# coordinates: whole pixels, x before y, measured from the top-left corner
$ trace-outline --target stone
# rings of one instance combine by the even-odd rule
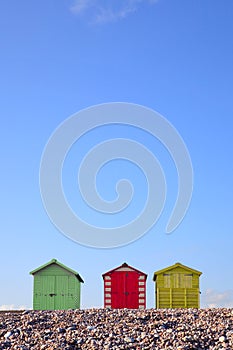
[[[8,331],[4,336],[5,339],[9,338],[13,333],[10,331]]]
[[[0,314],[0,349],[43,350],[55,350],[59,349],[70,350],[103,350],[149,350],[153,349],[160,350],[188,350],[192,349],[199,350],[205,349],[214,350],[233,350],[233,318],[232,309],[203,309],[199,310],[185,309],[164,309],[134,310],[120,309],[116,310],[106,309],[90,309],[85,310],[29,311],[25,313],[12,313],[8,312]]]
[[[223,342],[227,339],[223,336],[221,336],[219,339],[220,342]]]

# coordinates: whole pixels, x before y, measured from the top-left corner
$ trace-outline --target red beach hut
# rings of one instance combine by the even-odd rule
[[[146,308],[146,284],[147,274],[144,273],[130,266],[126,263],[123,263],[122,265],[114,269],[107,272],[102,275],[104,282],[104,308],[117,308],[142,309]]]

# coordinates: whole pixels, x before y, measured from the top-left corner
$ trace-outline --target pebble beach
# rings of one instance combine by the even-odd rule
[[[210,350],[233,350],[233,309],[159,309],[136,310],[122,309],[86,309],[88,310],[44,311],[0,312],[0,349],[40,350],[44,349],[51,350],[64,349],[68,350],[75,349],[127,349],[138,350],[155,349],[185,350],[192,349],[199,350],[203,349]]]

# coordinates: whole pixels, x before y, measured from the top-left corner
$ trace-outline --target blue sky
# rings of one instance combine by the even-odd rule
[[[233,5],[232,0],[171,0],[87,1],[76,0],[19,1],[1,1],[0,9],[1,77],[0,81],[1,97],[0,111],[1,119],[1,236],[0,273],[1,277],[0,302],[1,307],[32,307],[32,278],[28,272],[53,258],[78,271],[85,281],[82,291],[82,307],[103,306],[103,296],[101,274],[119,265],[125,261],[148,274],[147,292],[147,307],[154,307],[154,297],[153,272],[178,261],[203,272],[201,279],[201,306],[233,306],[232,261],[233,168],[232,164],[233,66],[233,25],[232,21]],[[157,224],[139,240],[124,247],[106,250],[84,247],[68,239],[55,228],[47,216],[40,197],[39,180],[39,169],[42,152],[52,132],[69,116],[89,106],[113,101],[119,101],[140,104],[156,110],[169,120],[183,137],[191,156],[194,172],[194,190],[190,207],[181,225],[170,235],[165,235],[165,228],[173,206],[177,191],[177,175],[173,163],[159,142],[135,129],[131,132],[131,137],[145,144],[161,161],[168,184],[168,193],[164,210]],[[117,130],[105,128],[89,135],[71,150],[64,168],[64,190],[75,209],[79,210],[75,198],[77,187],[75,181],[79,149],[87,149],[97,141],[108,138],[128,135],[129,131],[119,126]],[[145,178],[131,165],[118,161],[112,169],[107,169],[97,181],[100,193],[111,199],[113,181],[110,176],[118,169],[120,177],[125,170],[131,181],[135,183],[135,200],[133,209],[137,214],[145,197]],[[94,220],[84,208],[82,214],[85,220]]]

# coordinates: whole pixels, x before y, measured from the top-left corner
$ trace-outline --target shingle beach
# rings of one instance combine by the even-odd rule
[[[190,349],[227,350],[233,350],[233,309],[168,309],[158,310],[152,309],[142,310],[114,309],[89,309],[85,310],[49,311],[25,311],[21,313],[5,312],[0,313],[0,349],[19,349],[23,350],[44,349],[52,350],[59,349],[89,349],[132,349],[136,350],[157,349],[186,350]]]

